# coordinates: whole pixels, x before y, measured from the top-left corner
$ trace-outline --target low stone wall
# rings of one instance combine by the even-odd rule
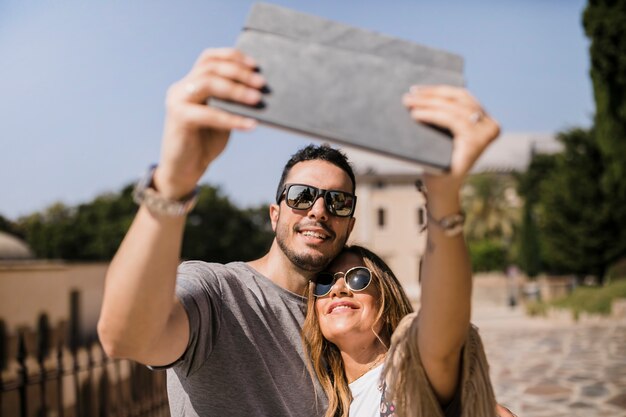
[[[611,315],[616,318],[626,319],[626,298],[619,298],[614,300],[613,300],[612,304]]]
[[[485,305],[501,305],[522,304],[531,301],[549,301],[566,296],[575,288],[575,279],[571,276],[549,276],[543,275],[531,280],[527,276],[520,274],[512,276],[508,276],[504,273],[500,272],[490,272],[488,273],[477,273],[474,275],[473,288],[473,302]]]
[[[68,320],[70,313],[68,308],[72,293],[79,293],[78,305],[81,321],[82,330],[88,332],[94,330],[98,318],[103,295],[104,279],[108,263],[73,263],[34,261],[30,262],[0,262],[0,317],[8,328],[29,327],[34,325],[39,314],[46,313],[51,324],[56,326],[59,322]]]

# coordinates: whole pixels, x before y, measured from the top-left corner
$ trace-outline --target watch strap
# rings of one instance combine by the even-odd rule
[[[179,200],[169,199],[161,195],[154,186],[153,179],[157,165],[153,164],[149,168],[142,179],[138,182],[133,191],[133,199],[138,205],[142,205],[148,209],[151,213],[173,217],[183,216],[190,212],[195,206],[197,202],[198,192],[198,187],[191,193]]]

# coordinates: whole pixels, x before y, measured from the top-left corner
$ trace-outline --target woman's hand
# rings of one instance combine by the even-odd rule
[[[425,175],[425,184],[429,192],[429,203],[434,198],[439,199],[456,200],[463,182],[476,160],[493,140],[499,135],[500,129],[498,123],[490,117],[481,105],[466,89],[452,86],[414,86],[402,99],[414,120],[424,123],[431,124],[450,131],[453,136],[453,149],[450,168],[449,172],[436,175]]]

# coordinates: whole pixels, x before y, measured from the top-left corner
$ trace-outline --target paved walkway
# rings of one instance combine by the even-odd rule
[[[475,304],[473,321],[479,328],[490,364],[492,380],[498,401],[507,406],[520,417],[592,417],[597,416],[626,417],[626,321],[614,319],[588,320],[578,323],[558,318],[544,319],[528,318],[519,307],[513,309],[488,305],[480,307]]]

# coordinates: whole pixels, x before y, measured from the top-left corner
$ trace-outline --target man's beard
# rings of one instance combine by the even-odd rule
[[[323,270],[338,254],[345,244],[346,240],[345,236],[333,253],[316,255],[305,253],[296,253],[286,242],[288,234],[288,227],[285,225],[280,225],[280,221],[276,231],[276,240],[280,248],[285,255],[294,265],[302,270],[316,272]]]

